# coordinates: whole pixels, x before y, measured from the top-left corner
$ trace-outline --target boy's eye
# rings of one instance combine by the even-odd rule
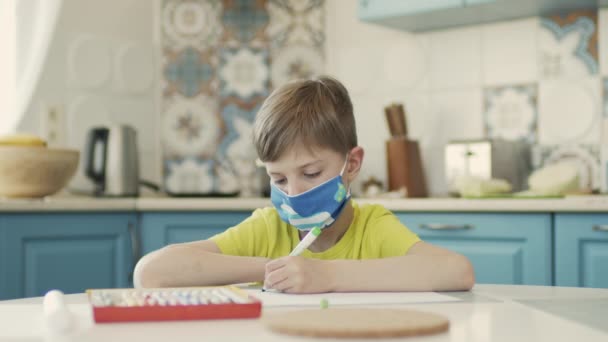
[[[308,178],[315,178],[319,176],[321,172],[319,171],[320,172],[310,173],[305,173],[304,175]]]
[[[286,179],[284,178],[280,178],[282,179],[277,179],[273,181],[276,185],[282,185],[286,183]]]

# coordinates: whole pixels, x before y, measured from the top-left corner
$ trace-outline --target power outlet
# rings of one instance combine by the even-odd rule
[[[62,105],[42,105],[41,108],[41,129],[40,129],[42,137],[46,140],[48,146],[64,146],[66,142],[66,127],[65,112]]]

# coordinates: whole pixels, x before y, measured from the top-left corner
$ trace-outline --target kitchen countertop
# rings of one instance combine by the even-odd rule
[[[451,292],[442,294],[460,299],[460,301],[410,304],[372,305],[377,307],[404,308],[432,312],[446,316],[450,321],[449,332],[421,338],[426,341],[447,342],[465,341],[469,342],[486,341],[544,341],[561,342],[580,341],[591,342],[608,341],[608,325],[604,322],[608,316],[608,289],[571,288],[535,286],[501,285],[478,285],[469,292]],[[318,338],[290,337],[270,332],[256,319],[149,323],[127,323],[94,325],[91,310],[84,294],[66,295],[66,304],[75,315],[78,329],[69,341],[128,341],[142,339],[151,342],[173,340],[178,336],[180,341],[262,341],[267,342],[291,340],[298,341],[320,341]],[[0,340],[42,341],[45,335],[41,297],[0,301],[0,322],[4,323],[0,332]],[[265,307],[262,314],[286,312],[298,307]],[[410,338],[391,339],[391,341],[406,341],[419,340]]]
[[[271,205],[269,198],[209,197],[189,198],[154,196],[134,198],[100,198],[81,196],[62,195],[40,199],[0,199],[0,212],[52,212],[71,211],[82,212],[93,211],[98,212],[109,211],[113,212],[120,211],[249,211],[254,209]],[[553,212],[608,212],[608,196],[573,196],[561,199],[470,199],[448,198],[398,199],[378,199],[356,198],[357,203],[378,203],[393,211],[406,212]]]
[[[0,198],[0,212],[60,212],[65,211],[86,212],[91,211],[100,212],[109,211],[113,212],[122,211],[135,211],[137,199],[133,198],[99,198],[84,196],[76,196],[62,195],[54,197],[47,197],[39,199],[16,199]]]

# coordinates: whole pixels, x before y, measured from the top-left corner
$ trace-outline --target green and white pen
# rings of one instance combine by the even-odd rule
[[[297,256],[299,255],[311,245],[321,233],[321,229],[317,227],[315,227],[310,231],[309,231],[307,235],[300,241],[289,255],[290,256]]]
[[[299,242],[289,255],[290,256],[297,256],[299,255],[309,247],[316,239],[321,233],[321,229],[318,227],[314,227],[313,229],[309,231],[305,237]],[[267,291],[271,291],[271,289],[262,288],[263,292]]]

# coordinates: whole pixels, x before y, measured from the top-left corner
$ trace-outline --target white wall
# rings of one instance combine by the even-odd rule
[[[371,175],[386,183],[386,163],[385,142],[389,136],[383,108],[393,102],[400,102],[405,105],[409,134],[411,138],[418,140],[421,145],[423,159],[430,193],[441,193],[445,190],[441,158],[443,145],[446,140],[453,137],[481,137],[481,128],[476,121],[464,130],[458,130],[452,125],[460,111],[480,112],[480,108],[468,108],[463,102],[470,98],[480,98],[480,89],[457,86],[449,87],[440,93],[432,94],[430,89],[437,80],[431,67],[431,39],[428,34],[418,35],[360,22],[357,18],[357,1],[326,1],[327,72],[345,83],[351,94],[358,128],[359,143],[367,151],[362,171],[359,177],[359,184]],[[473,85],[478,84],[478,77],[466,77]],[[465,29],[462,34],[475,37]]]
[[[42,114],[49,108],[57,108],[64,124],[59,139],[52,143],[83,149],[86,132],[91,126],[112,123],[125,123],[133,125],[137,129],[141,154],[141,171],[144,178],[156,181],[160,179],[160,167],[157,151],[157,120],[155,76],[156,49],[153,40],[154,26],[153,1],[131,0],[65,0],[43,72],[26,115],[20,126],[20,130],[36,132],[45,136],[44,124],[47,120]],[[80,172],[71,184],[73,188],[89,189],[91,185]]]

